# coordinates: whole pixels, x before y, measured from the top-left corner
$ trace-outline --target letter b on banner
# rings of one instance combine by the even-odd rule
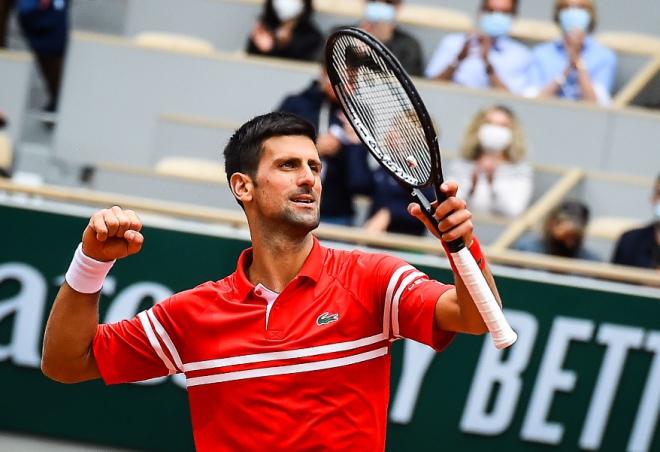
[[[506,316],[512,327],[518,334],[518,341],[508,350],[506,359],[502,359],[505,355],[504,351],[500,351],[493,347],[491,339],[486,336],[460,425],[462,431],[484,435],[497,435],[506,430],[512,420],[523,383],[521,375],[528,364],[538,330],[538,323],[532,315],[521,311],[507,310]],[[491,397],[494,401],[492,409],[488,412],[488,404]],[[491,394],[499,386],[499,391],[493,398]]]

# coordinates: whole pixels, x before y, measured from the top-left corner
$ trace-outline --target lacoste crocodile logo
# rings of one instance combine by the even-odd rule
[[[325,312],[318,317],[316,321],[317,325],[322,326],[336,321],[340,318],[338,313],[330,314],[329,312]]]

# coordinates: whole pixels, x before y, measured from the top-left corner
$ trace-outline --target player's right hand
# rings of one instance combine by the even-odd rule
[[[140,232],[143,224],[133,210],[125,210],[117,206],[96,212],[90,219],[88,226],[85,228],[82,239],[82,250],[85,255],[99,261],[110,261],[123,258],[139,252],[144,241],[144,237]]]

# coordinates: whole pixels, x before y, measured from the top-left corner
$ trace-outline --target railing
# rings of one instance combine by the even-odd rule
[[[17,193],[59,201],[85,205],[102,206],[118,205],[141,212],[152,213],[210,223],[221,223],[234,227],[243,228],[248,225],[243,213],[211,208],[195,207],[185,204],[157,201],[136,197],[94,192],[88,190],[50,186],[28,186],[13,183],[5,179],[0,179],[0,190],[10,193]],[[507,240],[502,239],[495,246],[485,249],[491,263],[580,275],[629,283],[660,287],[660,271],[634,268],[603,263],[595,263],[570,259],[509,250],[505,247],[513,233],[508,230],[503,233]],[[339,241],[374,247],[412,251],[442,256],[443,251],[436,240],[389,233],[366,235],[361,229],[337,226],[321,225],[314,234],[323,239]],[[572,183],[579,179],[579,172],[570,171],[548,195],[542,199],[539,205],[547,205]],[[521,221],[526,222],[534,215],[538,215],[542,208],[538,206],[537,210],[523,217]],[[515,221],[510,227],[520,229]]]

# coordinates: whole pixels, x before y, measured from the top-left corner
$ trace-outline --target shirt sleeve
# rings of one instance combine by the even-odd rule
[[[492,186],[493,194],[493,207],[495,211],[508,217],[515,217],[521,215],[525,210],[529,204],[532,196],[533,188],[533,172],[532,168],[525,164],[510,165],[504,164],[499,167],[496,171]]]
[[[444,38],[440,43],[432,56],[430,61],[424,73],[426,78],[434,78],[441,74],[457,57],[465,41],[465,37],[458,35],[451,35]]]
[[[511,56],[506,61],[506,66],[502,72],[504,79],[503,81],[511,93],[520,95],[524,93],[526,89],[530,84],[528,80],[530,74],[531,58],[531,54],[524,46],[515,44],[511,48]]]
[[[100,374],[106,384],[114,384],[140,381],[182,372],[182,363],[176,348],[163,324],[167,324],[164,320],[169,318],[166,313],[171,298],[147,310],[142,312],[131,319],[109,324],[102,324],[98,326],[93,343],[93,352]]]
[[[530,59],[530,63],[528,67],[527,80],[527,84],[522,93],[524,96],[535,97],[539,95],[540,91],[544,88],[547,83],[547,77],[544,75],[542,62],[543,56],[543,51],[539,46],[532,51]]]
[[[390,256],[385,256],[379,262],[376,272],[377,278],[381,283],[381,290],[384,294],[384,332],[391,339],[408,338],[427,345],[440,352],[454,339],[455,333],[442,330],[437,326],[435,315],[436,304],[441,295],[455,287],[437,281],[431,280],[422,272],[400,259]]]

